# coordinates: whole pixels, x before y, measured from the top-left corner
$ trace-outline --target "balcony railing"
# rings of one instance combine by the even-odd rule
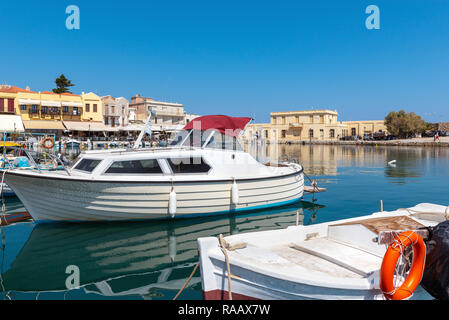
[[[77,110],[75,111],[63,111],[63,115],[66,116],[81,116],[82,114],[82,110]]]

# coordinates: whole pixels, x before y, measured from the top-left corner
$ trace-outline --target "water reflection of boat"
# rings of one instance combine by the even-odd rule
[[[196,239],[200,237],[278,228],[295,224],[297,210],[303,213],[302,218],[308,221],[314,217],[321,206],[299,201],[297,204],[240,216],[228,215],[219,218],[201,218],[190,220],[158,221],[139,223],[110,223],[66,224],[62,223],[52,224],[37,224],[26,242],[8,270],[2,272],[4,291],[20,299],[22,293],[36,293],[41,298],[45,298],[45,293],[56,292],[68,292],[65,283],[68,276],[65,272],[68,265],[76,265],[80,271],[80,286],[84,294],[94,293],[107,296],[133,296],[147,298],[161,297],[167,299],[167,290],[172,290],[169,294],[174,296],[182,286],[198,260]],[[191,290],[183,293],[201,298],[201,289],[199,276],[192,278],[190,285]]]

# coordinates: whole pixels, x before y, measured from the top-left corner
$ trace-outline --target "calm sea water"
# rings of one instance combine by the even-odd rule
[[[409,207],[425,202],[449,205],[449,149],[404,147],[293,145],[279,147],[279,153],[284,157],[297,160],[304,166],[307,174],[318,181],[319,186],[328,188],[327,192],[317,195],[317,201],[312,203],[312,195],[306,195],[302,203],[272,210],[259,211],[243,215],[226,215],[218,217],[162,222],[65,224],[59,223],[37,225],[31,222],[19,223],[1,228],[2,239],[0,291],[4,299],[172,299],[187,279],[198,260],[196,241],[198,237],[213,236],[282,228],[295,224],[297,209],[301,211],[303,224],[311,224],[370,214],[380,209],[380,200],[383,200],[385,210]],[[199,269],[179,299],[202,299]],[[80,289],[67,290],[66,282],[70,274],[66,273],[67,266],[78,266],[80,273]],[[17,198],[6,198],[6,213],[24,211],[23,206]],[[386,164],[392,160],[396,160],[396,166]],[[416,296],[429,298],[425,294]]]

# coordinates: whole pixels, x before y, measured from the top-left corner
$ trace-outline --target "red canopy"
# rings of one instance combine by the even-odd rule
[[[252,118],[244,117],[233,117],[222,115],[210,115],[196,118],[187,124],[184,128],[184,130],[194,129],[205,130],[216,130],[222,133],[237,137],[240,131],[244,129],[248,122],[252,121]]]

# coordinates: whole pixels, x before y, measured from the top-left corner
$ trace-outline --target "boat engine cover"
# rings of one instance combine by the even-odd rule
[[[449,300],[449,219],[439,224],[432,229],[429,239],[426,242],[427,251],[426,258],[426,263],[421,285],[424,289],[436,299],[445,300]]]

